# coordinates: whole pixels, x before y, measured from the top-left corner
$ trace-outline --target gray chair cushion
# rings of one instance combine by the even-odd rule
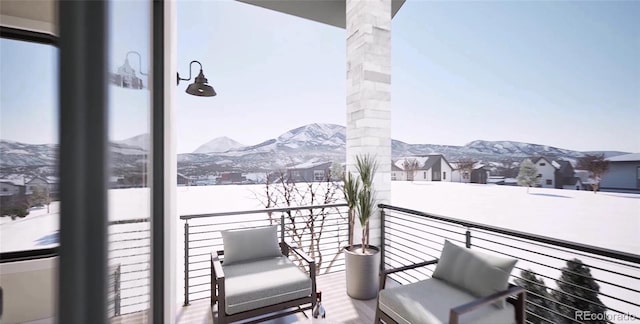
[[[230,265],[241,262],[281,256],[281,251],[278,244],[277,231],[277,226],[270,226],[257,228],[226,230],[221,232],[224,249],[224,265]]]
[[[309,276],[290,261],[286,256],[229,265],[223,265],[223,270],[225,274],[226,313],[230,315],[249,310],[255,309],[296,299],[311,296],[311,280]]]
[[[501,257],[490,255],[455,245],[446,240],[441,255],[433,274],[433,278],[441,279],[474,295],[480,297],[488,296],[494,293],[508,289],[508,280],[511,272],[517,261],[516,259]],[[495,304],[500,307],[504,307],[505,301],[504,299]]]
[[[439,279],[430,279],[411,284],[382,290],[379,294],[379,306],[382,311],[400,324],[432,324],[449,323],[449,309],[468,303],[478,298]],[[501,309],[493,305],[486,305],[473,311],[459,316],[460,324],[510,324],[515,323],[515,311],[511,303]]]

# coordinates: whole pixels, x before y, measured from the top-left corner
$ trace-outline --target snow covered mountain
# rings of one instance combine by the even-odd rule
[[[346,128],[343,126],[332,124],[309,124],[289,131],[283,134],[275,140],[283,147],[296,149],[302,147],[315,147],[322,146],[337,147],[344,146],[346,142]]]
[[[225,136],[226,137],[219,137],[212,140],[198,147],[193,153],[220,153],[235,149],[240,149],[244,147],[244,145],[232,139]]]
[[[58,176],[58,155],[59,145],[55,144],[29,144],[5,140],[0,140],[0,178],[7,177],[14,174],[49,176]],[[109,167],[112,175],[122,175],[133,172],[142,172],[148,151],[138,146],[144,146],[144,138],[137,136],[131,141],[128,140],[109,143],[110,155]],[[136,144],[136,146],[131,145],[127,143]]]
[[[150,135],[147,133],[143,134],[141,134],[130,138],[118,141],[115,141],[115,144],[123,144],[127,146],[135,147],[140,148],[144,150],[148,150],[151,148],[150,143],[151,143],[150,139]]]
[[[346,127],[332,124],[311,124],[293,129],[275,138],[267,140],[258,144],[234,149],[219,153],[197,154],[181,154],[178,158],[180,171],[186,174],[234,169],[235,170],[278,170],[290,165],[320,159],[326,161],[343,162],[345,157],[346,137]],[[406,156],[434,154],[442,154],[450,161],[457,161],[464,158],[487,162],[499,162],[507,160],[519,161],[527,157],[536,156],[544,156],[552,158],[561,158],[574,162],[585,153],[550,146],[510,141],[489,141],[477,140],[462,146],[425,144],[410,144],[396,140],[392,140],[392,156],[396,158]]]
[[[53,144],[28,144],[17,142],[4,140],[0,140],[0,165],[4,167],[11,166],[50,166],[55,164],[58,148],[58,146]]]
[[[269,139],[256,145],[244,146],[227,137],[216,138],[204,144],[192,153],[179,154],[178,159],[179,172],[189,175],[209,174],[216,171],[228,171],[232,170],[257,172],[279,170],[291,165],[313,161],[327,161],[344,162],[346,146],[346,127],[334,124],[309,124],[288,131],[275,138]],[[565,159],[573,162],[586,154],[599,154],[600,152],[582,152],[542,145],[510,141],[491,141],[477,140],[462,146],[426,144],[410,144],[392,139],[392,154],[394,158],[438,153],[443,155],[451,162],[466,158],[489,163],[501,163],[507,161],[519,161],[527,157],[543,156],[556,159]],[[58,145],[34,145],[0,140],[0,164],[4,167],[55,165]],[[110,144],[113,171],[131,172],[141,170],[146,157],[149,144],[149,134],[144,134]],[[608,156],[619,155],[627,152],[606,152]]]
[[[288,165],[302,163],[311,159],[320,159],[330,161],[343,161],[345,153],[346,131],[344,126],[329,124],[310,124],[287,131],[276,138],[270,139],[255,145],[236,148],[217,153],[201,153],[179,154],[178,159],[180,172],[188,173],[193,172],[202,172],[229,170],[229,169],[261,171],[281,169]]]

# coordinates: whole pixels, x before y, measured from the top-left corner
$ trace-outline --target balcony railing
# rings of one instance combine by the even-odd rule
[[[570,299],[594,307],[605,307],[607,316],[603,322],[638,321],[640,316],[640,255],[618,251],[477,223],[386,205],[380,205],[382,221],[381,232],[382,267],[389,269],[439,257],[445,240],[493,254],[508,256],[519,260],[511,276],[511,281],[517,281],[528,289],[527,312],[528,323],[581,323],[589,321],[576,318],[575,311],[583,311],[562,300]],[[279,236],[303,248],[306,253],[313,256],[318,265],[318,275],[344,270],[343,247],[347,245],[349,231],[346,204],[324,205],[265,209],[180,216],[184,226],[184,306],[191,301],[210,297],[210,278],[209,259],[211,251],[222,250],[221,230],[252,227],[283,223]],[[110,257],[113,273],[113,302],[109,309],[114,315],[131,313],[148,308],[149,280],[149,228],[148,219],[110,223]],[[403,284],[419,281],[430,277],[435,267],[431,266],[393,275],[391,279]],[[566,268],[576,258],[590,273],[574,272]],[[568,279],[561,274],[567,274],[596,282],[597,286],[586,286],[577,281]],[[530,277],[523,277],[523,270],[544,281],[532,281]],[[584,293],[596,295],[602,303],[586,297]],[[574,289],[560,289],[560,285]]]
[[[382,218],[382,259],[384,268],[393,268],[439,257],[445,239],[467,247],[519,259],[511,279],[539,289],[528,289],[527,316],[529,323],[555,323],[559,322],[582,323],[585,316],[578,318],[575,312],[596,309],[603,306],[586,297],[596,295],[606,308],[606,314],[593,314],[604,318],[601,322],[640,320],[640,255],[628,253],[522,232],[386,205],[380,205]],[[411,283],[430,277],[435,267],[431,266],[395,275],[391,278],[401,283]],[[578,265],[574,259],[579,259],[584,267],[590,268],[590,275],[584,272],[575,272],[567,269],[568,262]],[[521,277],[525,270],[546,281],[546,285]],[[575,300],[591,309],[579,309],[558,300]],[[579,285],[594,280],[598,285]],[[540,289],[548,288],[549,294],[540,294]],[[572,276],[578,280],[568,280],[562,273]],[[558,284],[572,289],[558,289]]]
[[[109,316],[117,316],[141,311],[149,308],[150,279],[150,224],[148,218],[110,221],[108,228],[109,250],[108,259],[109,263],[108,304]]]
[[[244,228],[278,224],[284,224],[280,229],[279,236],[303,249],[310,256],[315,259],[318,275],[343,270],[344,266],[342,247],[347,244],[348,237],[347,204],[330,204],[324,205],[278,208],[179,216],[184,222],[184,305],[188,305],[191,300],[210,297],[210,252],[223,249],[221,231],[238,228]]]

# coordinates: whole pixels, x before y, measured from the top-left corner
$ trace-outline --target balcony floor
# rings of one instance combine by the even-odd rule
[[[373,323],[374,319],[376,304],[376,299],[365,301],[351,299],[346,293],[345,273],[342,271],[330,274],[317,276],[318,291],[322,291],[323,302],[326,312],[326,319],[323,321],[313,320],[309,311],[305,312],[310,319],[305,318],[301,313],[270,321],[265,323],[279,324],[315,322],[328,323]],[[180,310],[178,323],[195,324],[212,323],[211,314],[209,310],[210,299],[205,299],[192,302],[190,306],[184,307]]]
[[[352,299],[346,294],[345,271],[340,271],[334,273],[317,276],[317,290],[322,291],[322,302],[326,311],[326,319],[321,321],[311,318],[311,311],[306,311],[308,319],[301,313],[266,322],[270,324],[309,323],[349,323],[353,324],[360,323],[373,323],[375,314],[376,303],[376,299],[364,301]],[[210,301],[208,298],[194,301],[188,306],[180,308],[177,313],[177,323],[192,324],[212,324],[212,318],[209,306]],[[111,323],[143,323],[147,322],[144,313],[135,313],[118,317],[111,320]]]

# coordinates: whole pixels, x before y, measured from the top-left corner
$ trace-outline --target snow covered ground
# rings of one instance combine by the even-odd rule
[[[640,253],[640,195],[604,192],[596,193],[583,191],[531,188],[528,194],[526,188],[505,186],[452,183],[444,182],[392,182],[392,205],[444,216],[497,226],[636,254]],[[227,185],[202,187],[177,187],[177,215],[257,209],[263,208],[256,196],[262,195],[264,185]],[[58,203],[52,203],[50,215],[46,213],[46,208],[33,210],[26,218],[13,221],[5,217],[0,219],[0,248],[2,252],[46,247],[54,244],[58,225]],[[109,192],[110,220],[140,218],[149,217],[149,189],[116,189]],[[183,259],[183,222],[179,220],[176,228],[178,261]],[[178,293],[182,294],[182,261],[177,264]],[[598,279],[608,279],[607,275],[593,271]],[[539,271],[545,271],[531,264],[521,264]],[[549,272],[550,278],[557,278],[558,274]],[[637,284],[634,280],[620,284]],[[619,304],[605,301],[608,306]],[[552,284],[552,280],[546,279],[547,284]],[[182,296],[178,296],[178,301],[182,301]]]
[[[0,217],[0,252],[5,252],[36,249],[52,247],[58,245],[57,234],[59,227],[59,202],[52,202],[49,207],[49,212],[47,212],[47,207],[39,207],[31,209],[29,215],[24,218],[17,218],[13,220],[9,217]]]
[[[512,229],[632,253],[640,253],[640,195],[606,192],[594,192],[570,190],[538,188],[531,188],[527,194],[527,188],[495,185],[467,184],[444,182],[392,182],[391,201],[392,205],[450,217]]]
[[[391,204],[430,213],[482,223],[633,253],[640,253],[640,195],[608,192],[597,192],[534,188],[527,193],[525,188],[518,187],[440,182],[392,182]],[[224,185],[226,186],[178,187],[177,215],[256,209],[263,207],[256,197],[263,193],[263,185]],[[46,208],[32,209],[29,216],[13,221],[6,217],[0,218],[0,252],[46,247],[46,237],[58,231],[59,204],[55,201],[50,207],[51,213],[47,215]],[[110,220],[114,220],[149,217],[149,189],[114,189],[109,192]]]

